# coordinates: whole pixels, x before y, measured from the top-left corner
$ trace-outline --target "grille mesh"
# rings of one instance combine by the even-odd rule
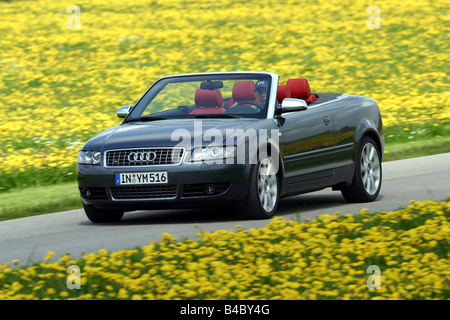
[[[121,200],[149,199],[164,199],[175,198],[177,195],[177,185],[159,185],[157,186],[126,186],[114,187],[110,188],[111,194],[114,199]]]
[[[150,148],[146,149],[138,149],[120,150],[106,151],[106,161],[105,165],[108,167],[129,166],[133,167],[134,166],[159,165],[168,165],[179,164],[181,163],[184,151],[182,148]],[[151,157],[148,156],[149,153],[152,153]],[[154,160],[153,157],[153,152],[155,155]]]

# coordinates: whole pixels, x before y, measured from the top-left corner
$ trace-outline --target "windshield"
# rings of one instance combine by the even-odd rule
[[[142,98],[125,121],[171,119],[176,118],[214,118],[218,117],[229,118],[241,117],[250,118],[265,118],[267,114],[271,79],[270,75],[264,74],[217,74],[213,75],[188,75],[164,78],[158,81]]]

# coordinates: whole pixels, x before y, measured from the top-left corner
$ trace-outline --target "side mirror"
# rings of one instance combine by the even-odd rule
[[[284,113],[289,112],[306,110],[308,108],[307,104],[304,100],[291,98],[286,98],[282,100],[281,108],[281,112]]]
[[[127,105],[118,109],[117,113],[116,113],[119,118],[125,118],[127,116],[134,106],[135,105]]]

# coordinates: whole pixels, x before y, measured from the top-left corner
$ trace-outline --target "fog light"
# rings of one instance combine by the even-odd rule
[[[216,187],[214,185],[210,184],[206,185],[204,189],[207,194],[211,195],[215,193],[216,193]]]
[[[91,196],[92,194],[90,189],[86,189],[86,192],[85,193],[87,198],[91,198]]]

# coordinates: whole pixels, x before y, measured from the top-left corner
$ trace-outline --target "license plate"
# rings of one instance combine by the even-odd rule
[[[154,184],[168,184],[168,178],[167,171],[163,171],[161,172],[150,172],[128,173],[115,173],[115,179],[116,185],[131,185]]]

